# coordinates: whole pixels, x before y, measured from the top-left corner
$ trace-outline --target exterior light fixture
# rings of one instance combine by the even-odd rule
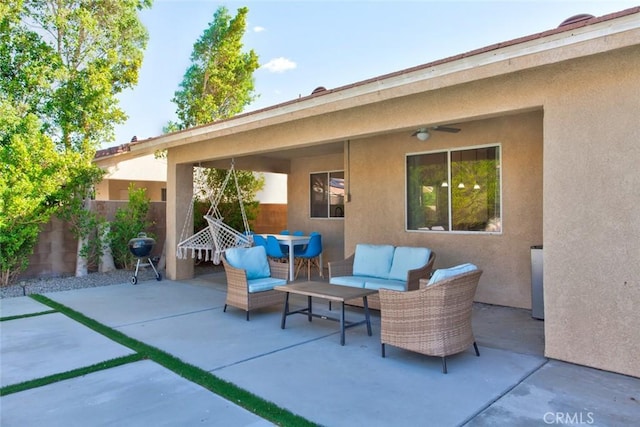
[[[464,189],[465,188],[465,184],[461,182],[462,183],[459,183],[457,187],[460,189]]]
[[[445,188],[448,187],[448,183],[449,182],[445,181],[443,183],[442,181],[441,187]]]
[[[459,132],[462,129],[444,126],[433,126],[428,128],[426,127],[420,128],[414,132],[411,136],[415,136],[419,141],[425,141],[429,139],[431,135],[429,131],[431,130],[444,132],[455,133]]]
[[[479,190],[481,188],[479,184],[476,183],[473,187],[474,190]]]
[[[419,129],[415,134],[418,140],[423,141],[425,141],[429,139],[430,138],[430,134],[426,128],[422,128],[424,129]]]

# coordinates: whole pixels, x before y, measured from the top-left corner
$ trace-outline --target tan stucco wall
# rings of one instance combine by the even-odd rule
[[[311,158],[300,158],[291,162],[291,173],[288,183],[288,197],[290,204],[288,211],[288,226],[290,230],[301,230],[307,232],[316,231],[321,233],[323,248],[323,269],[328,275],[328,262],[344,259],[344,218],[310,218],[310,173],[337,171],[343,170],[344,166],[343,154],[338,155],[329,155]]]
[[[545,103],[544,206],[544,268],[546,356],[640,377],[640,126],[640,46],[600,58],[587,59],[555,69],[551,94]]]
[[[149,154],[131,159],[124,160],[119,156],[98,157],[94,162],[98,165],[106,172],[105,179],[140,181],[144,180],[149,181],[165,182],[167,177],[167,162],[165,158],[158,158],[153,154]]]
[[[427,245],[438,253],[436,267],[474,261],[485,270],[476,299],[483,301],[525,307],[529,306],[529,246],[544,243],[545,330],[546,356],[640,377],[640,327],[640,215],[636,212],[640,202],[640,135],[638,129],[640,101],[640,50],[637,30],[615,37],[611,36],[543,53],[545,63],[533,54],[502,62],[483,65],[414,83],[396,90],[397,97],[384,98],[392,89],[380,84],[377,92],[312,107],[302,113],[276,116],[262,127],[248,121],[209,130],[203,128],[167,138],[167,144],[193,143],[169,149],[168,217],[183,218],[181,194],[188,183],[182,164],[207,159],[218,160],[308,147],[350,139],[348,160],[344,161],[352,201],[345,206],[344,251],[347,256],[358,241]],[[407,136],[420,126],[435,124],[459,124],[464,131],[456,135],[437,134],[427,141],[427,147],[440,148],[499,142],[503,148],[503,235],[495,236],[408,233],[404,231],[404,153],[421,151],[416,140]],[[307,228],[302,213],[309,203],[297,181],[307,183],[309,171],[322,170],[338,160],[304,155],[292,158],[270,158],[268,167],[262,170],[291,173],[289,181],[289,226]],[[636,45],[606,52],[611,44],[628,41]],[[168,223],[168,230],[177,233],[176,224]],[[171,254],[168,246],[168,272]]]
[[[104,179],[96,188],[96,200],[128,200],[128,189],[130,184],[134,184],[134,188],[145,188],[147,197],[152,201],[162,201],[162,189],[166,189],[166,182],[144,181],[115,180],[113,179]]]
[[[102,157],[95,159],[94,163],[102,168],[105,172],[103,179],[96,187],[96,200],[128,200],[128,185],[133,182],[137,188],[147,188],[147,195],[151,201],[162,201],[161,190],[166,187],[167,173],[167,160],[163,158],[156,158],[154,154],[150,154],[130,159],[119,156]]]
[[[542,112],[529,113],[464,124],[464,131],[457,134],[435,132],[427,142],[421,142],[406,132],[352,141],[350,145],[351,160],[347,166],[351,179],[347,185],[351,200],[345,208],[345,253],[353,253],[356,243],[388,243],[396,245],[421,246],[429,247],[436,252],[436,268],[444,268],[469,261],[475,264],[484,270],[475,300],[494,304],[531,308],[530,281],[530,246],[542,243]],[[466,234],[432,232],[406,231],[405,212],[406,201],[405,182],[406,155],[450,148],[459,148],[488,144],[500,144],[502,148],[503,210],[503,234],[491,235],[484,233]]]
[[[187,258],[177,259],[177,246],[180,241],[190,236],[193,230],[193,215],[189,213],[189,208],[192,204],[193,192],[193,166],[189,164],[176,164],[173,153],[169,150],[168,154],[167,183],[167,196],[166,211],[167,215],[166,258],[166,274],[169,279],[174,280],[192,278],[194,273],[194,263],[190,252]],[[184,236],[183,231],[187,232]]]

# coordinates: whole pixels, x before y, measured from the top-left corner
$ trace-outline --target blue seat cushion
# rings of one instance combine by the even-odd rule
[[[405,280],[387,280],[372,278],[368,278],[365,283],[365,288],[378,290],[382,288],[385,289],[389,289],[399,291],[406,291],[407,284]]]
[[[406,281],[408,271],[422,267],[427,264],[431,251],[430,249],[421,247],[396,247],[393,257],[391,268],[388,277],[389,279],[396,280]]]
[[[330,280],[330,284],[362,288],[364,287],[366,278],[365,277],[345,276],[341,276],[339,277],[332,277]]]
[[[472,271],[477,270],[477,266],[470,263],[460,264],[460,265],[445,269],[439,269],[435,270],[427,285],[427,286],[435,283],[442,280],[447,279],[460,274]]]
[[[288,284],[286,280],[282,279],[267,277],[268,278],[263,278],[248,280],[248,292],[253,293],[271,290],[276,286],[284,285]]]
[[[266,278],[270,277],[270,270],[265,248],[262,246],[253,246],[255,247],[243,248],[230,248],[225,251],[225,256],[229,264],[234,267],[246,271],[247,280]]]
[[[354,257],[353,272],[353,276],[366,276],[387,279],[389,275],[394,253],[394,246],[388,245],[357,244]]]

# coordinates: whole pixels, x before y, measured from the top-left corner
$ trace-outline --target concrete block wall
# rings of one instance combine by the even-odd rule
[[[69,276],[75,275],[77,248],[77,242],[67,223],[53,216],[50,222],[43,226],[33,253],[29,258],[29,264],[26,270],[20,274],[18,279],[43,278]],[[166,214],[165,202],[151,202],[149,216],[153,224],[148,231],[156,237],[156,244],[151,256],[161,256],[166,234],[165,230]],[[116,210],[126,205],[127,201],[92,201],[91,208],[109,221],[114,220]]]
[[[29,258],[29,264],[26,270],[20,274],[18,279],[43,278],[71,276],[75,275],[77,247],[77,242],[66,222],[54,217],[49,223],[43,226],[34,252]],[[253,231],[260,233],[275,233],[287,228],[287,204],[261,204],[258,216],[252,227]],[[153,224],[147,231],[155,237],[156,243],[151,254],[152,258],[161,256],[166,237],[166,202],[150,202],[149,217]],[[113,221],[117,209],[125,206],[128,201],[115,201],[93,200],[90,208],[109,221]]]
[[[252,231],[259,233],[277,233],[287,228],[287,204],[260,204],[258,216],[252,225]]]
[[[77,247],[77,241],[71,232],[67,223],[57,218],[52,218],[50,222],[43,226],[33,253],[29,259],[29,266],[20,276],[20,278],[49,277],[55,277],[66,276],[75,274],[76,257]]]

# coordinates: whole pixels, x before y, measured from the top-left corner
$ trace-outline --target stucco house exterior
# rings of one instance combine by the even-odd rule
[[[133,158],[127,158],[120,155],[129,151],[130,144],[124,144],[103,149],[96,152],[94,163],[102,168],[105,172],[103,179],[95,188],[95,200],[128,200],[128,190],[130,183],[134,183],[137,188],[145,188],[147,195],[151,201],[166,201],[166,189],[167,163],[165,158],[158,158],[152,153]]]
[[[125,155],[130,151],[130,143],[120,145],[98,150],[94,158],[94,163],[105,171],[102,181],[95,186],[95,200],[103,202],[112,201],[127,201],[129,196],[128,191],[130,184],[137,188],[145,188],[147,196],[152,203],[159,202],[167,202],[167,160],[152,153],[141,156],[133,157]],[[264,179],[264,186],[256,195],[256,199],[261,203],[257,218],[252,221],[252,229],[257,232],[275,232],[286,228],[287,196],[287,175],[278,173],[259,173]],[[164,237],[164,230],[165,214],[154,218],[154,222],[162,220],[161,233]]]
[[[436,269],[470,261],[484,270],[476,296],[478,302],[524,308],[531,308],[530,247],[543,244],[544,273],[545,351],[547,357],[640,377],[640,214],[640,6],[606,16],[575,20],[550,30],[335,89],[318,90],[305,97],[215,123],[134,143],[126,155],[136,157],[167,148],[167,276],[173,280],[193,276],[193,263],[175,258],[176,246],[191,195],[193,166],[198,164],[226,168],[234,158],[236,168],[288,174],[288,227],[322,232],[325,263],[349,255],[360,242],[431,247],[437,254]],[[425,127],[431,136],[424,141],[413,135]],[[442,132],[437,126],[456,128],[458,132]]]
[[[121,155],[130,151],[130,143],[98,150],[93,161],[105,171],[104,179],[95,187],[95,200],[128,200],[128,186],[133,183],[139,188],[146,188],[147,194],[151,201],[166,201],[167,162],[165,158],[157,157],[153,154],[149,154],[133,158]],[[286,192],[287,180],[285,174],[274,174],[268,173],[263,175],[265,179],[265,186],[257,195],[257,199],[264,204],[287,204]]]

